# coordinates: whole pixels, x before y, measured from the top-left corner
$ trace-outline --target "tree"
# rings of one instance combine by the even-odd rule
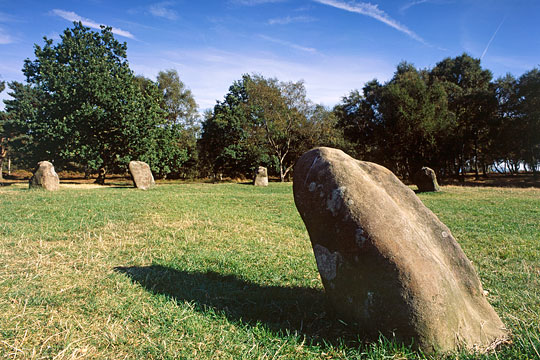
[[[411,64],[403,62],[399,64],[392,79],[383,85],[374,80],[366,84],[363,89],[363,94],[356,90],[351,92],[349,96],[343,98],[342,103],[335,107],[334,111],[339,120],[337,124],[347,135],[347,139],[353,143],[357,153],[357,157],[382,164],[403,177],[410,177],[421,167],[426,165],[438,170],[441,164],[439,147],[445,135],[452,127],[451,118],[448,117],[446,94],[443,87],[437,82],[430,83],[427,70],[418,70]]]
[[[291,153],[291,145],[300,128],[307,123],[307,114],[311,105],[307,99],[303,82],[280,82],[274,78],[267,79],[259,75],[253,75],[247,83],[246,88],[248,99],[248,104],[254,125],[262,127],[265,133],[267,144],[271,153],[276,159],[279,170],[280,180],[283,181],[294,165],[296,160]]]
[[[122,171],[131,159],[159,159],[153,154],[157,140],[166,141],[160,126],[165,122],[163,113],[160,108],[161,100],[157,87],[151,87],[145,92],[141,91],[128,64],[126,57],[127,44],[118,42],[113,36],[111,28],[102,27],[101,32],[95,32],[79,23],[74,23],[73,29],[66,29],[57,44],[46,38],[44,46],[35,45],[35,60],[26,59],[23,70],[28,83],[40,95],[40,111],[35,119],[28,119],[35,145],[43,150],[41,155],[61,164],[71,160],[92,171],[100,171],[97,182],[104,183],[107,171]],[[159,168],[159,163],[154,162],[150,166]]]
[[[198,107],[192,93],[181,80],[176,70],[170,69],[168,70],[159,72],[157,78],[157,86],[163,98],[161,108],[165,111],[167,120],[170,127],[175,128],[176,136],[176,145],[185,151],[187,157],[183,164],[173,174],[177,176],[181,175],[186,176],[194,173],[198,161],[197,142],[197,138],[200,131],[199,120]],[[182,174],[179,170],[182,169]]]
[[[538,170],[540,159],[540,70],[535,68],[522,75],[519,79],[517,90],[519,116],[522,130],[523,158],[533,172],[534,176],[538,177]]]
[[[479,59],[475,59],[466,54],[454,58],[447,58],[440,62],[432,69],[431,74],[433,81],[439,81],[443,85],[448,96],[448,107],[455,117],[457,126],[454,138],[451,142],[455,145],[453,150],[456,167],[456,175],[462,174],[460,179],[464,181],[465,165],[472,160],[477,178],[478,176],[479,158],[487,147],[488,120],[496,114],[496,101],[494,89],[491,85],[492,73],[488,70],[482,69]]]
[[[206,113],[202,125],[202,131],[199,143],[202,164],[215,176],[245,176],[253,173],[255,166],[262,165],[267,166],[271,164],[271,158],[266,154],[263,133],[257,128],[252,126],[253,124],[248,105],[248,97],[246,85],[252,78],[248,75],[243,75],[242,79],[234,82],[229,88],[229,92],[225,96],[223,101],[218,101],[213,110]]]
[[[17,82],[10,82],[8,86],[10,90],[8,93],[12,99],[4,100],[5,106],[5,111],[0,121],[0,136],[2,139],[2,150],[3,156],[0,160],[0,169],[6,157],[7,157],[26,167],[33,168],[41,156],[42,151],[47,151],[45,146],[39,148],[35,146],[34,136],[35,132],[34,125],[38,123],[36,120],[41,111],[41,105],[43,101],[42,93],[28,85]]]

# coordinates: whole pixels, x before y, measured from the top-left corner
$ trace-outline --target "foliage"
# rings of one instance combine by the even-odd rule
[[[282,82],[274,78],[266,78],[256,75],[244,75],[241,80],[234,82],[224,100],[217,103],[212,112],[207,113],[202,127],[201,152],[205,157],[207,164],[212,164],[212,169],[215,174],[220,173],[230,176],[247,175],[252,173],[255,167],[262,165],[268,167],[271,173],[277,173],[282,181],[288,176],[297,158],[304,152],[315,146],[341,144],[342,135],[340,130],[335,128],[336,116],[322,106],[312,104],[307,98],[303,82]]]
[[[26,59],[23,69],[28,83],[39,96],[39,110],[35,117],[20,118],[16,121],[26,124],[32,137],[31,145],[35,147],[34,152],[61,165],[71,161],[79,164],[89,171],[100,171],[100,182],[104,181],[106,171],[125,171],[128,162],[135,159],[149,161],[153,170],[163,174],[170,172],[167,161],[177,156],[168,152],[174,136],[162,126],[165,122],[163,112],[160,107],[162,98],[156,86],[151,84],[143,91],[130,70],[126,57],[126,44],[118,42],[114,37],[110,28],[104,28],[99,32],[91,31],[80,23],[74,23],[74,27],[65,30],[58,44],[45,37],[45,46],[35,45],[35,60]],[[28,104],[13,104],[13,109],[26,108]]]
[[[263,149],[264,140],[261,129],[253,126],[248,106],[248,96],[245,85],[250,81],[250,75],[244,75],[241,80],[236,81],[229,87],[229,91],[225,96],[223,101],[217,103],[212,111],[206,113],[202,126],[201,138],[199,144],[205,166],[216,176],[220,174],[227,176],[245,176],[253,173],[256,166],[262,165],[267,166],[272,162]]]
[[[524,74],[519,78],[519,82],[517,94],[518,100],[519,121],[522,129],[521,136],[523,154],[522,158],[529,166],[536,176],[540,166],[540,70],[536,68]]]

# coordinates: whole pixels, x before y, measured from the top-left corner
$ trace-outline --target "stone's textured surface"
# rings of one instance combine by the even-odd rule
[[[267,168],[262,166],[259,166],[257,170],[255,172],[254,181],[254,185],[257,186],[268,186],[268,181]]]
[[[135,186],[139,189],[146,190],[154,186],[155,182],[149,166],[147,163],[140,161],[130,161],[129,166],[129,170],[133,180]]]
[[[29,181],[29,188],[42,188],[50,191],[54,191],[59,190],[60,187],[59,178],[57,174],[54,169],[54,167],[51,162],[46,161],[42,161],[38,163],[37,168],[32,176]]]
[[[357,161],[338,149],[318,148],[305,153],[298,161],[294,170],[294,200],[310,236],[318,268],[329,300],[344,319],[358,323],[361,331],[367,335],[377,336],[379,332],[390,337],[393,333],[407,343],[413,337],[416,345],[426,352],[439,351],[446,352],[464,348],[482,348],[508,336],[503,324],[485,298],[480,281],[472,265],[448,229],[430,210],[426,208],[415,194],[387,169],[373,163]]]
[[[417,185],[419,192],[433,192],[440,191],[440,188],[438,184],[436,176],[435,171],[428,167],[423,167],[414,175],[413,179],[416,186]]]

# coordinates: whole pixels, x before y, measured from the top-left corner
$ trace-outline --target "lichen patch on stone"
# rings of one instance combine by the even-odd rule
[[[330,196],[327,200],[327,209],[331,211],[333,216],[336,216],[339,212],[342,206],[344,195],[346,188],[344,187],[340,187],[338,188],[333,190]]]
[[[321,276],[323,279],[330,281],[336,278],[337,272],[337,268],[340,255],[336,252],[332,253],[325,247],[318,244],[316,244],[313,249],[318,269]]]

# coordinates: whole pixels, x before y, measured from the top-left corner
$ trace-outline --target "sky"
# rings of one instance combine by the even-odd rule
[[[26,58],[34,59],[34,44],[43,45],[45,36],[58,42],[62,33],[76,21],[97,30],[100,24],[111,26],[117,39],[127,43],[129,64],[134,73],[154,80],[160,70],[177,69],[181,79],[192,91],[201,111],[214,106],[217,100],[222,100],[230,85],[246,73],[255,73],[285,81],[304,81],[308,96],[313,102],[332,107],[353,89],[361,89],[364,83],[375,78],[382,82],[388,81],[401,61],[411,62],[418,68],[431,68],[444,58],[459,56],[465,52],[481,61],[482,66],[492,71],[495,78],[511,73],[517,77],[540,64],[540,0],[373,0],[368,2],[341,0],[226,0],[116,1],[112,0],[62,1],[0,0],[0,81],[25,81],[21,68]],[[0,99],[9,98],[5,90]]]

